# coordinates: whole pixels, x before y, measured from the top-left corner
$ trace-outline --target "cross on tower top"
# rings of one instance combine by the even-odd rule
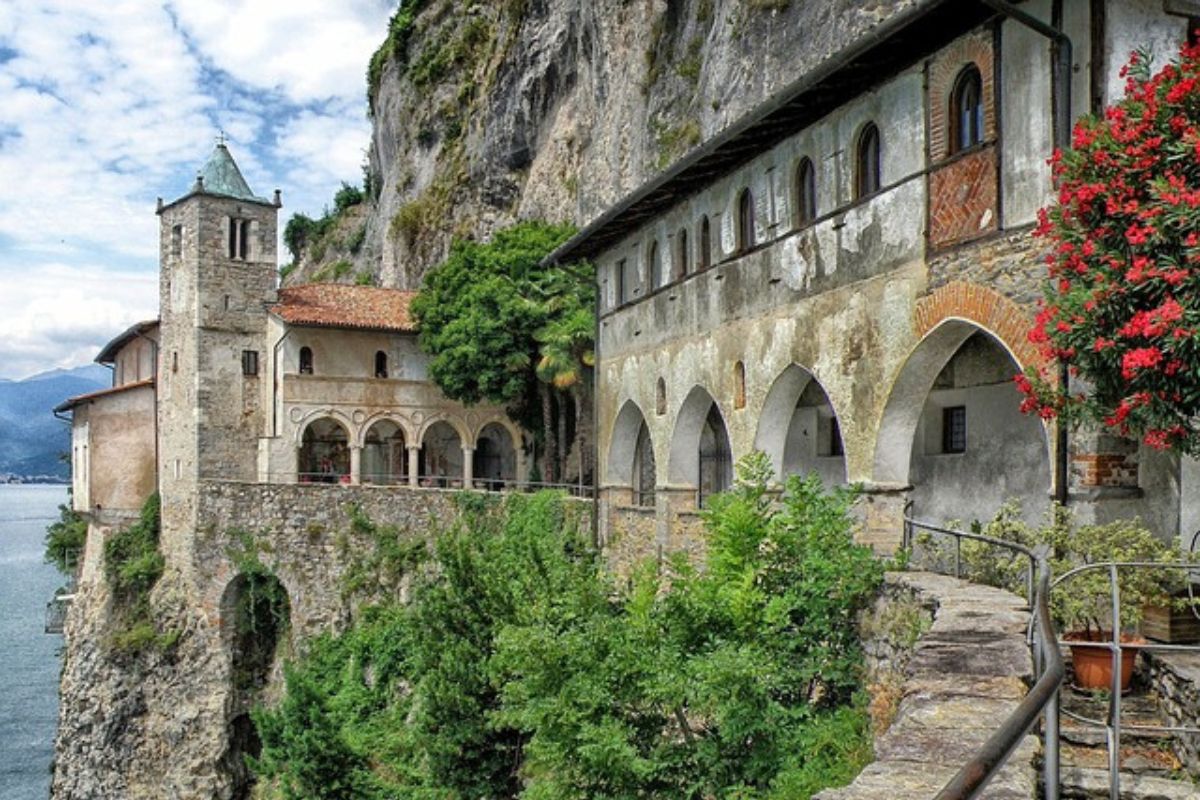
[[[218,134],[216,138],[216,142],[218,146],[224,146],[227,141],[227,136],[223,129],[220,129]]]

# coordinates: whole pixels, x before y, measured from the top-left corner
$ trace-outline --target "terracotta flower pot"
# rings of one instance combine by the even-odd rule
[[[1083,689],[1109,689],[1112,684],[1112,650],[1101,647],[1073,645],[1070,642],[1111,642],[1111,632],[1103,632],[1090,635],[1086,632],[1074,632],[1064,635],[1063,639],[1070,647],[1076,687]],[[1144,638],[1127,634],[1121,634],[1121,677],[1120,688],[1122,692],[1128,690],[1131,684],[1138,651],[1137,645],[1147,642]]]

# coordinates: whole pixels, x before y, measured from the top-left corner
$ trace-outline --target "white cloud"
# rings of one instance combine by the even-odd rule
[[[157,317],[157,277],[152,274],[109,271],[94,265],[79,267],[62,264],[45,265],[35,274],[16,277],[3,274],[4,290],[0,295],[0,375],[19,378],[56,367],[68,367],[91,361],[103,345],[135,321]]]
[[[289,211],[320,212],[342,180],[357,181],[369,130],[365,118],[365,70],[371,54],[383,39],[396,0],[293,0],[169,0],[164,7],[138,0],[81,3],[76,0],[31,0],[0,5],[0,209],[0,357],[0,378],[62,364],[108,339],[136,317],[152,315],[157,243],[154,197],[172,199],[187,191],[219,128],[230,134],[231,149],[253,189],[264,197],[281,187]],[[93,293],[91,305],[80,301],[80,286]],[[142,286],[128,296],[116,287]]]
[[[360,109],[365,105],[364,85],[368,58],[386,37],[386,22],[396,4],[385,0],[343,0],[333,5],[325,0],[194,0],[171,3],[169,7],[203,52],[211,57],[216,65],[247,85],[280,90],[297,104],[333,97],[357,97]]]

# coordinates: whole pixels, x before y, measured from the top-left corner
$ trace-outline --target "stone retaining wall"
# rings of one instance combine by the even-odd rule
[[[1024,637],[1029,617],[1024,600],[1007,592],[928,572],[888,573],[882,598],[863,626],[876,710],[892,676],[896,679],[893,690],[899,701],[892,722],[875,737],[875,760],[847,787],[822,791],[813,800],[929,800],[1013,712],[1025,694],[1033,675],[1032,660]],[[981,796],[993,800],[1030,800],[1037,792],[1036,737],[1028,736]]]
[[[1147,652],[1148,673],[1151,685],[1159,700],[1159,707],[1174,726],[1200,727],[1200,652]],[[1176,755],[1191,774],[1200,774],[1200,735],[1179,733],[1172,736],[1172,742]]]

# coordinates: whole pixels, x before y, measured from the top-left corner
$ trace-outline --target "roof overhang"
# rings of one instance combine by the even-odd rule
[[[77,406],[97,400],[143,388],[152,388],[156,382],[152,377],[143,380],[85,394],[70,398],[52,409],[52,413],[57,414],[72,410]]]
[[[544,264],[589,260],[665,210],[740,167],[779,142],[820,120],[833,110],[949,44],[953,40],[997,16],[996,12],[977,0],[929,0],[895,16],[857,38],[853,44],[841,50],[775,94],[710,139],[690,151],[665,170],[635,190],[546,257]]]
[[[94,360],[101,364],[111,364],[115,362],[116,356],[120,349],[134,339],[142,336],[160,325],[158,319],[147,320],[136,323],[107,343]]]

